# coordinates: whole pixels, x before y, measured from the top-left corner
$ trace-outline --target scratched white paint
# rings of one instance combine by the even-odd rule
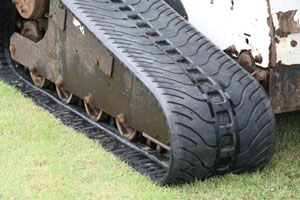
[[[85,34],[85,27],[74,17],[73,19],[73,23],[79,30],[84,36]]]
[[[234,5],[232,10],[231,0],[182,0],[189,16],[189,21],[199,30],[223,50],[233,44],[236,46],[238,51],[246,49],[251,49],[254,56],[261,53],[263,57],[263,62],[261,65],[264,67],[268,67],[269,61],[269,47],[271,42],[271,38],[269,35],[270,29],[267,23],[268,13],[267,0],[234,0]],[[249,44],[245,43],[248,38]],[[248,37],[245,33],[249,35]]]
[[[286,65],[300,64],[300,35],[299,33],[297,34],[291,34],[287,36],[289,37],[284,38],[280,38],[280,40],[278,44],[276,45],[277,53],[277,63],[279,62]],[[293,40],[297,41],[298,45],[296,47],[292,47],[291,45],[291,41]]]
[[[277,63],[281,63],[286,65],[299,64],[300,64],[300,32],[298,33],[291,34],[286,37],[282,37],[276,36],[279,42],[277,44],[276,42],[277,59]],[[300,27],[300,0],[271,0],[270,4],[271,6],[271,11],[275,28],[276,29],[280,28],[279,27],[279,22],[277,17],[277,13],[281,12],[285,12],[293,10],[298,10],[293,20],[297,22],[299,27]],[[297,47],[292,47],[291,44],[292,39],[298,43]]]
[[[183,3],[188,13],[190,22],[199,30],[223,50],[233,44],[236,46],[238,51],[246,49],[251,49],[254,56],[261,53],[263,57],[262,67],[269,67],[269,48],[271,43],[270,30],[266,20],[269,18],[267,0],[234,0],[234,5],[232,10],[231,0],[182,0]],[[282,63],[287,65],[294,64],[300,64],[300,53],[299,49],[300,45],[300,33],[289,35],[288,38],[278,38],[280,42],[276,47],[277,55],[277,62],[281,61]],[[300,0],[270,0],[271,10],[275,28],[279,26],[276,13],[280,12],[285,12],[291,10],[299,10],[294,19],[296,21],[300,24]],[[291,47],[290,43],[292,39],[298,42],[297,47]],[[245,43],[248,38],[249,44]],[[244,33],[251,35],[247,37]]]

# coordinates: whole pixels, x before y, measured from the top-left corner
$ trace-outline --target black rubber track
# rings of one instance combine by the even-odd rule
[[[109,50],[145,84],[157,99],[165,113],[169,128],[171,141],[171,158],[168,170],[160,179],[154,180],[162,184],[172,184],[201,179],[211,175],[233,172],[239,173],[258,169],[264,167],[270,159],[274,151],[275,129],[274,115],[268,97],[257,81],[187,22],[168,5],[160,0],[133,0],[129,1],[121,0],[103,0],[99,1],[87,0],[63,1],[66,6]]]
[[[268,97],[256,80],[207,39],[163,1],[159,0],[133,0],[129,1],[121,0],[104,0],[100,1],[86,0],[63,1],[67,8],[120,60],[142,80],[153,93],[162,106],[169,124],[172,151],[169,169],[160,183],[174,183],[190,181],[196,178],[201,179],[213,174],[232,172],[240,172],[251,171],[265,166],[270,159],[274,150],[275,126],[274,115]]]

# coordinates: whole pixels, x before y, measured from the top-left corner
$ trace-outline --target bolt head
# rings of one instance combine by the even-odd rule
[[[263,62],[263,58],[261,54],[260,54],[256,56],[255,55],[254,61],[257,63],[261,64]]]
[[[37,72],[37,68],[36,65],[33,65],[29,67],[29,71],[32,73],[36,73]]]
[[[117,120],[120,122],[118,123],[124,124],[125,122],[125,115],[121,113],[122,114],[117,115]]]
[[[55,83],[56,87],[60,87],[58,88],[63,87],[63,80],[56,80]]]
[[[294,47],[296,47],[298,43],[297,42],[296,40],[292,40],[291,42],[291,46]]]
[[[90,95],[86,96],[84,98],[85,103],[90,104],[92,103],[92,96]]]
[[[232,45],[230,46],[225,50],[237,56],[238,54],[238,52],[235,45]]]

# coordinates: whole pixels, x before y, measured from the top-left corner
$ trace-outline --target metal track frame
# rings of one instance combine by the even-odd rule
[[[0,79],[7,84],[16,88],[26,97],[31,98],[35,104],[47,110],[60,120],[64,124],[70,127],[77,131],[84,133],[87,137],[100,143],[103,148],[112,153],[122,161],[126,163],[135,170],[142,174],[150,177],[152,181],[159,179],[165,174],[167,165],[152,154],[156,152],[150,152],[145,150],[146,145],[131,142],[119,135],[116,129],[108,124],[100,123],[96,123],[87,116],[83,109],[75,105],[67,105],[61,102],[56,94],[48,88],[48,90],[44,90],[37,87],[29,80],[29,77],[24,76],[20,68],[15,68],[10,58],[8,51],[4,53],[0,52],[1,56],[5,55],[5,57],[0,57],[0,63],[2,63],[2,67],[0,69]]]

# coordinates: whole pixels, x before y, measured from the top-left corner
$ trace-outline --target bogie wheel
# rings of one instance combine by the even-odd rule
[[[78,101],[78,97],[77,97],[70,92],[66,90],[61,87],[56,87],[56,90],[59,97],[64,103],[68,104],[72,104],[77,102]]]
[[[108,116],[100,109],[99,109],[90,103],[87,103],[87,101],[84,101],[84,103],[85,109],[89,117],[93,120],[97,122],[107,119]]]
[[[131,127],[127,126],[127,124],[125,122],[125,118],[123,114],[119,114],[121,115],[118,115],[116,119],[116,123],[119,133],[123,136],[129,140],[132,140],[136,138],[137,134],[137,130]]]
[[[36,73],[30,72],[30,73],[32,80],[35,85],[36,86],[40,88],[47,88],[51,83],[50,81],[41,76],[40,76]]]

